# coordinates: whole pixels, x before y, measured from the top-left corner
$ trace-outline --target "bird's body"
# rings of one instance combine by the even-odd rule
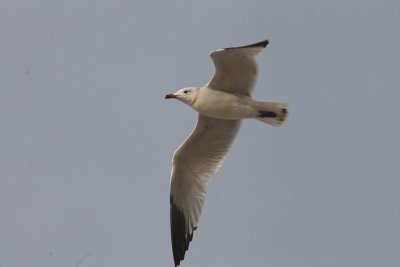
[[[214,50],[210,55],[215,65],[216,69],[212,78],[204,87],[190,87],[181,89],[172,94],[168,94],[165,98],[175,98],[190,106],[199,113],[196,127],[183,144],[178,147],[173,156],[171,180],[170,184],[171,190],[170,204],[171,208],[171,236],[175,266],[178,266],[183,259],[192,239],[198,223],[205,197],[206,187],[212,176],[221,165],[240,127],[242,119],[254,118],[266,123],[276,126],[282,125],[287,118],[287,105],[283,103],[255,101],[250,97],[257,78],[258,67],[254,57],[268,44],[267,40],[252,45]]]
[[[253,101],[250,97],[227,93],[223,91],[220,91],[212,89],[207,86],[197,89],[197,97],[195,101],[192,106],[195,110],[204,115],[209,117],[221,119],[234,120],[249,118],[251,118],[257,115],[257,111],[252,104]]]

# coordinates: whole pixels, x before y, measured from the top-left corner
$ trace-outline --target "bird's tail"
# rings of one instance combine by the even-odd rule
[[[286,121],[288,113],[287,105],[286,103],[266,102],[256,102],[256,107],[259,113],[256,118],[257,119],[263,122],[274,126],[278,126],[282,125]]]

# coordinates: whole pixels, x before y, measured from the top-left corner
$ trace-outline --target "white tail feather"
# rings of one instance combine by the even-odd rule
[[[265,102],[256,102],[256,107],[259,112],[259,114],[256,118],[256,119],[268,124],[275,126],[280,126],[285,123],[287,118],[288,112],[287,106],[289,106],[285,103]]]

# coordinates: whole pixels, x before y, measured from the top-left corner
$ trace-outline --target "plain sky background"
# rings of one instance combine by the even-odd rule
[[[400,52],[400,1],[319,1],[315,0],[295,1],[105,1],[1,0],[0,5],[0,267],[48,267],[173,266],[169,224],[169,183],[172,153],[195,126],[196,113],[180,102],[163,100],[165,95],[185,86],[201,86],[208,81],[215,69],[208,55],[214,49],[250,44],[268,38],[271,44],[258,56],[260,72],[254,98],[289,102],[289,121],[284,127],[276,128],[254,121],[246,121],[224,164],[209,186],[201,221],[182,266],[360,267],[379,266],[400,266]]]

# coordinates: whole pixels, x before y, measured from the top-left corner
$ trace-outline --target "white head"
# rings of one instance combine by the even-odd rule
[[[171,94],[167,94],[165,97],[165,99],[169,99],[174,98],[179,100],[191,106],[195,101],[197,97],[198,89],[200,88],[194,87],[188,87],[179,90],[176,92]]]

